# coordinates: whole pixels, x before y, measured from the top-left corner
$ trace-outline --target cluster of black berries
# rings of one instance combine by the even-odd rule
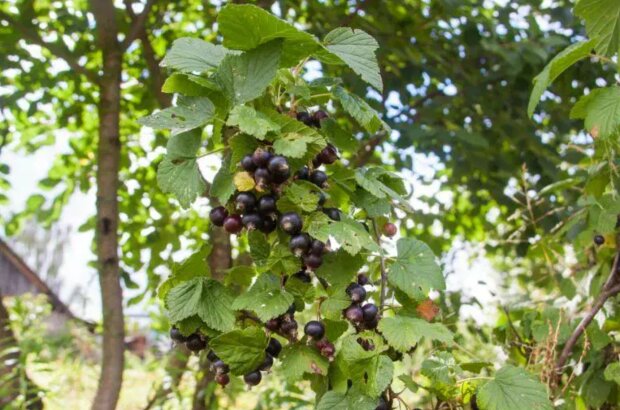
[[[229,366],[225,363],[211,350],[207,353],[207,359],[211,362],[210,369],[215,372],[215,381],[223,387],[225,387],[230,381],[229,370],[230,372]]]
[[[350,298],[352,303],[348,308],[344,310],[344,315],[355,327],[358,331],[365,330],[376,329],[380,318],[378,307],[374,304],[369,302],[362,305],[362,304],[366,298],[366,292],[364,285],[368,284],[368,279],[366,275],[360,273],[357,283],[352,283],[347,287],[346,291]]]
[[[308,126],[316,128],[321,128],[321,120],[328,118],[328,114],[322,110],[318,110],[313,114],[303,111],[298,112],[296,115],[297,120],[303,123]]]
[[[262,378],[262,372],[270,370],[274,363],[274,359],[278,357],[282,349],[281,343],[275,338],[271,338],[267,347],[265,350],[266,354],[263,363],[255,370],[251,372],[244,375],[244,382],[250,386],[256,386],[261,382]]]
[[[304,330],[305,334],[314,342],[316,347],[320,350],[321,355],[327,358],[331,361],[334,359],[335,351],[335,347],[330,341],[325,338],[325,327],[323,323],[319,321],[314,320],[309,322],[305,325]]]
[[[253,192],[240,192],[235,196],[234,203],[235,214],[229,214],[226,208],[222,206],[217,207],[212,210],[210,214],[210,219],[213,224],[217,226],[223,226],[227,232],[237,234],[245,227],[249,230],[253,230],[257,229],[267,233],[273,232],[276,228],[276,200],[275,196],[267,195],[257,198]]]
[[[170,331],[170,336],[173,341],[178,344],[184,344],[190,351],[195,352],[199,352],[207,347],[207,339],[197,332],[193,333],[188,336],[183,336],[180,330],[176,327],[172,327]]]
[[[296,340],[297,334],[298,324],[294,317],[295,313],[295,308],[294,304],[289,307],[286,313],[277,317],[271,319],[266,322],[265,327],[272,332],[277,333],[288,339],[292,340]]]

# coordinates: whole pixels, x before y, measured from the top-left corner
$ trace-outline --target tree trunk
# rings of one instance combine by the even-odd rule
[[[121,150],[120,137],[120,106],[122,54],[117,38],[118,31],[115,16],[116,11],[112,0],[91,0],[91,8],[96,21],[97,39],[102,55],[103,72],[100,79],[99,124],[97,183],[97,215],[96,242],[103,317],[103,353],[101,370],[97,392],[92,405],[93,409],[110,410],[115,408],[119,397],[122,381],[124,362],[124,324],[122,290],[120,283],[118,245],[118,205],[119,167]]]

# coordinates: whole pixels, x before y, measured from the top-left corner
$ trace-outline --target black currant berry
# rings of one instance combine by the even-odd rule
[[[266,354],[265,359],[261,365],[260,366],[258,370],[262,371],[266,371],[270,369],[273,365],[274,361],[273,356],[269,355],[271,354]]]
[[[305,254],[308,250],[311,244],[311,240],[308,234],[303,233],[291,236],[289,243],[289,248],[295,256],[299,257]]]
[[[216,370],[219,373],[228,373],[230,369],[229,370],[229,366],[221,360],[217,360],[212,364],[212,368]]]
[[[375,409],[376,410],[390,410],[389,404],[386,401],[382,396],[379,400],[379,402]]]
[[[245,214],[242,218],[242,222],[246,229],[251,230],[261,229],[264,223],[264,219],[263,218],[260,214],[256,213],[247,213],[249,214]]]
[[[290,305],[286,313],[292,317],[295,314],[296,310],[295,304],[294,303]]]
[[[371,303],[367,303],[362,307],[363,313],[363,318],[365,322],[370,322],[374,320],[377,316],[379,311],[377,306],[375,304]]]
[[[259,212],[264,215],[269,215],[274,213],[277,211],[277,207],[276,203],[277,201],[275,197],[271,195],[265,195],[259,198],[257,207]]]
[[[218,357],[213,350],[210,350],[207,355],[207,359],[211,362],[215,362],[220,359]]]
[[[252,156],[251,155],[247,155],[241,159],[241,166],[245,171],[250,172],[250,173],[255,171],[257,167],[253,160]]]
[[[339,209],[335,208],[324,208],[323,211],[329,218],[335,221],[340,221],[341,217],[341,213]]]
[[[259,147],[259,148],[256,149],[252,155],[252,159],[254,163],[257,167],[266,167],[272,155],[271,153]]]
[[[311,173],[309,180],[316,185],[321,188],[325,188],[327,180],[328,179],[327,174],[326,175],[324,171],[316,170]]]
[[[327,199],[326,195],[322,192],[320,192],[319,195],[318,206],[321,207],[325,204]]]
[[[310,275],[307,271],[303,270],[296,272],[293,276],[297,278],[304,283],[311,283],[312,279]]]
[[[321,355],[328,358],[332,358],[334,356],[335,352],[335,346],[331,343],[327,341],[326,341],[320,346],[322,347],[319,347]],[[318,347],[318,342],[317,345]]]
[[[325,111],[321,110],[317,110],[313,115],[313,118],[315,122],[319,122],[320,124],[320,121],[329,117],[329,116]]]
[[[213,224],[220,227],[223,226],[224,221],[225,219],[228,215],[228,211],[223,206],[219,206],[217,207],[212,209],[209,214],[210,220]]]
[[[283,333],[291,335],[297,331],[298,327],[298,323],[294,320],[286,320],[281,324],[280,328]]]
[[[302,122],[306,125],[311,125],[313,121],[313,119],[311,115],[307,112],[303,112],[303,111],[297,113],[297,120]]]
[[[265,233],[270,233],[274,231],[277,227],[277,220],[270,216],[266,216],[263,218],[263,222],[261,227],[259,227],[260,230]]]
[[[272,176],[266,168],[260,168],[257,169],[254,173],[254,179],[256,184],[256,188],[260,193],[268,189],[269,185],[272,181]]]
[[[316,321],[310,321],[305,325],[304,329],[304,333],[308,336],[316,340],[322,339],[325,334],[325,328],[322,322]]]
[[[280,342],[276,339],[272,337],[269,341],[268,347],[266,348],[266,352],[273,356],[277,358],[282,350],[282,346]]]
[[[375,318],[369,321],[365,321],[364,323],[364,327],[368,329],[375,329],[378,327],[379,321],[379,316],[375,316]]]
[[[357,276],[357,283],[362,286],[367,285],[369,282],[368,276],[367,275],[363,273],[359,273]]]
[[[317,269],[321,266],[323,261],[322,256],[314,254],[309,254],[304,256],[303,261],[305,265],[309,268],[313,270]]]
[[[281,216],[279,224],[281,229],[287,234],[294,235],[300,233],[302,229],[303,225],[302,219],[297,213],[293,212],[286,212]]]
[[[170,330],[170,337],[174,342],[179,343],[183,343],[187,341],[187,337],[183,336],[179,329],[173,326]]]
[[[363,321],[363,312],[362,308],[357,305],[351,305],[350,307],[345,310],[345,317],[349,320],[356,323],[359,323]]]
[[[224,373],[220,374],[216,374],[215,379],[216,383],[217,383],[223,387],[224,387],[229,384],[230,380],[230,376],[228,374]]]
[[[470,405],[472,410],[479,410],[479,407],[477,403],[477,397],[475,393],[471,398],[470,401]]]
[[[240,232],[242,230],[243,226],[242,219],[240,215],[234,214],[233,215],[229,215],[224,221],[223,225],[225,230],[230,233],[232,234],[236,234]]]
[[[235,209],[240,213],[244,213],[252,211],[255,207],[257,203],[256,196],[251,192],[241,192],[236,195],[235,200]]]
[[[389,222],[384,225],[382,229],[385,236],[390,237],[392,237],[396,235],[398,231],[398,229],[396,225],[392,223]]]
[[[281,322],[279,319],[280,318],[272,318],[265,323],[265,327],[269,330],[273,332],[277,331],[280,328]]]
[[[286,175],[287,179],[290,174],[290,167],[285,157],[279,156],[273,156],[269,161],[267,168],[271,174],[275,176],[278,175]]]
[[[604,236],[600,235],[595,235],[594,238],[594,243],[599,246],[604,244],[605,243],[605,239]]]
[[[332,164],[339,158],[337,149],[333,145],[329,144],[317,155],[318,162],[328,165]]]
[[[296,175],[297,179],[304,180],[308,180],[309,178],[310,172],[308,167],[306,166],[305,166],[298,171],[297,171]]]
[[[206,348],[207,344],[206,343],[201,337],[201,336],[197,334],[193,334],[189,336],[188,335],[186,342],[185,341],[186,346],[190,351],[194,352],[198,352]]]
[[[315,239],[313,239],[311,243],[308,251],[309,253],[314,255],[321,256],[325,253],[326,248],[324,243],[322,241]]]
[[[366,297],[366,291],[364,287],[356,283],[352,283],[347,287],[346,292],[354,303],[359,303],[363,301]]]
[[[255,386],[259,384],[261,382],[262,378],[261,372],[257,370],[252,372],[245,375],[244,374],[244,379],[245,383],[251,386]]]

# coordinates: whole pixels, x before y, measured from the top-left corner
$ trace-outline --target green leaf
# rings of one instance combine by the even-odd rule
[[[327,137],[330,142],[340,150],[352,152],[357,152],[359,147],[359,143],[352,133],[342,129],[334,119],[330,118],[321,121],[321,133]]]
[[[328,359],[322,356],[317,348],[299,343],[287,346],[283,349],[281,357],[281,365],[279,370],[287,381],[294,382],[302,379],[304,374],[312,374],[327,375],[329,364]]]
[[[346,394],[334,391],[329,391],[322,397],[315,410],[374,410],[377,405],[377,400],[371,398],[363,394],[356,390],[350,389]]]
[[[258,141],[253,137],[249,135],[245,134],[235,134],[229,141],[230,146],[231,150],[231,156],[230,167],[231,171],[236,170],[240,162],[246,154],[247,155],[253,153],[258,146]]]
[[[171,289],[182,282],[198,277],[206,277],[210,276],[210,268],[207,259],[208,256],[211,252],[212,248],[211,244],[206,243],[196,252],[191,255],[185,260],[182,263],[174,265],[170,277],[161,284],[158,290],[158,297],[163,300],[165,300],[166,296],[170,289]]]
[[[159,165],[157,173],[157,183],[164,193],[171,193],[175,195],[182,207],[186,208],[190,206],[198,196],[204,195],[206,189],[206,185],[198,166],[196,159],[172,160],[165,157]]]
[[[276,17],[262,8],[252,5],[237,5],[229,4],[220,11],[217,19],[219,32],[223,37],[224,47],[241,50],[250,50],[279,37],[284,40],[282,58],[282,65],[288,67],[294,65],[320,47],[319,43],[315,37],[308,33],[299,30],[290,24]]]
[[[366,368],[367,382],[366,381],[368,395],[372,397],[379,397],[390,385],[392,381],[394,370],[394,365],[391,359],[385,355],[379,355],[370,360],[368,367]]]
[[[481,409],[486,410],[521,410],[525,409],[538,410],[551,410],[552,408],[545,386],[525,371],[526,370],[509,365],[507,365],[499,370],[496,374],[494,379],[484,384],[480,389],[477,396],[477,402]]]
[[[262,266],[266,264],[271,252],[270,245],[265,236],[262,232],[256,230],[248,232],[248,242],[250,250],[250,254],[254,262],[258,266]]]
[[[274,246],[264,266],[260,267],[262,271],[270,271],[279,274],[293,274],[299,270],[299,259],[289,250],[288,246],[280,243]]]
[[[196,72],[201,73],[213,68],[217,67],[227,54],[228,50],[222,46],[216,45],[210,43],[199,39],[187,37],[183,37],[174,41],[171,47],[160,64],[163,67],[169,68],[183,72]]]
[[[615,383],[620,385],[620,362],[613,362],[606,367],[604,373],[605,380],[615,382]]]
[[[422,374],[427,377],[433,382],[437,382],[445,384],[454,384],[456,380],[456,376],[461,372],[461,369],[452,355],[447,352],[440,352],[435,355],[425,360],[422,364]]]
[[[401,196],[406,190],[401,178],[385,170],[381,167],[372,167],[368,168],[362,168],[355,170],[355,180],[359,186],[374,196],[380,199],[389,198],[397,202],[400,208],[408,212],[414,211],[409,202]]]
[[[307,181],[303,181],[299,180],[294,182],[287,187],[284,192],[282,197],[278,201],[278,208],[280,212],[284,212],[298,209],[304,212],[311,212],[317,209],[318,205],[320,190],[317,186]],[[281,207],[283,201],[285,201],[289,204]]]
[[[620,47],[620,3],[614,0],[579,0],[575,6],[574,13],[585,20],[586,30],[588,34],[595,42],[594,49],[600,54],[611,57],[619,51]]]
[[[212,184],[210,188],[210,196],[217,198],[222,204],[226,204],[235,191],[235,186],[233,182],[234,175],[230,172],[230,157],[226,156],[222,162],[221,166],[215,176]]]
[[[314,137],[299,134],[294,132],[290,132],[281,136],[273,142],[274,151],[278,154],[291,158],[303,158],[308,149],[307,146],[315,141]]]
[[[229,365],[231,373],[235,375],[241,375],[246,374],[257,369],[265,358],[265,348],[267,347],[268,341],[264,331],[260,328],[256,327],[251,327],[244,329],[230,331],[219,336],[210,341],[209,346],[217,355],[222,360]]]
[[[162,86],[162,92],[172,94],[179,93],[185,96],[208,96],[211,92],[211,91],[199,85],[194,81],[190,80],[187,74],[179,73],[175,73],[168,77]]]
[[[201,145],[201,135],[202,133],[200,129],[196,129],[183,133],[171,136],[168,141],[166,158],[172,161],[183,159],[192,159],[196,157],[196,154]]]
[[[339,248],[336,252],[331,252],[324,256],[324,264],[316,271],[316,275],[327,280],[332,286],[347,285],[354,279],[357,273],[366,263],[366,258],[361,255],[352,255],[344,250]]]
[[[231,308],[233,299],[226,288],[218,282],[213,280],[198,277],[182,283],[176,286],[169,291],[166,297],[166,305],[169,311],[169,316],[172,323],[175,323],[193,315],[197,315],[210,327],[216,330],[223,331],[229,330],[233,327],[235,320],[234,312]]]
[[[212,102],[206,97],[186,97],[178,99],[177,106],[166,108],[148,116],[142,117],[137,121],[142,125],[156,129],[171,129],[174,134],[178,134],[207,124],[214,117],[215,108]]]
[[[268,132],[275,132],[280,129],[279,125],[273,122],[265,115],[251,107],[242,105],[240,105],[233,108],[227,120],[227,125],[232,126],[238,126],[240,131],[247,134],[252,135],[261,140],[264,140]]]
[[[416,318],[403,316],[383,317],[379,323],[379,329],[391,346],[402,352],[406,352],[414,346],[423,338],[447,343],[452,341],[453,335],[445,326],[439,323],[430,323],[424,320]]]
[[[584,127],[594,136],[600,138],[606,138],[617,135],[620,129],[620,87],[610,87],[593,90],[590,94],[581,98],[571,112],[571,118],[585,118]]]
[[[320,240],[326,242],[330,236],[334,238],[342,248],[352,255],[356,255],[363,249],[367,249],[374,252],[379,252],[380,248],[362,224],[352,219],[343,216],[342,221],[334,221],[329,224],[317,227],[319,229],[312,229],[312,232],[307,226],[308,233]]]
[[[361,126],[371,133],[375,133],[382,127],[388,130],[389,128],[380,117],[376,110],[375,110],[365,101],[360,97],[354,94],[352,94],[340,86],[337,86],[332,89],[333,94],[340,102],[345,111],[349,113]]]
[[[532,116],[544,92],[553,82],[560,75],[567,69],[585,57],[589,56],[594,44],[592,40],[572,44],[554,57],[543,70],[543,71],[534,78],[534,86],[529,99],[528,108],[528,116]]]
[[[435,256],[429,246],[423,242],[412,238],[400,238],[397,243],[397,256],[389,270],[388,279],[391,284],[404,292],[410,297],[417,300],[421,294],[426,295],[431,289],[438,290],[445,290],[445,281],[440,268],[436,261]]]
[[[218,68],[217,73],[217,78],[229,100],[235,105],[239,105],[252,100],[260,96],[274,78],[278,68],[281,50],[281,41],[275,40],[248,51],[239,55],[228,55],[222,62]]]
[[[340,27],[327,34],[323,41],[327,50],[339,57],[343,61],[364,80],[380,92],[383,92],[383,85],[380,74],[379,66],[375,55],[375,51],[379,46],[376,40],[371,36],[362,30]]]
[[[243,309],[253,311],[263,322],[282,314],[286,312],[294,300],[293,295],[289,293],[281,287],[280,277],[270,274],[264,274],[259,276],[256,282],[248,291],[244,292],[235,299],[232,308],[238,310]]]

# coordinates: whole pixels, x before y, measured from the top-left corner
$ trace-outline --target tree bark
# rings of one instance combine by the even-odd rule
[[[110,410],[115,408],[119,397],[122,381],[124,362],[124,331],[123,300],[119,269],[118,240],[118,204],[119,168],[121,152],[120,133],[120,114],[122,53],[117,37],[118,31],[115,15],[116,11],[112,0],[91,0],[91,9],[95,18],[97,39],[102,55],[103,72],[99,81],[100,99],[98,108],[99,120],[99,127],[97,181],[97,215],[96,242],[103,317],[103,351],[101,371],[96,395],[92,405],[93,409]]]

